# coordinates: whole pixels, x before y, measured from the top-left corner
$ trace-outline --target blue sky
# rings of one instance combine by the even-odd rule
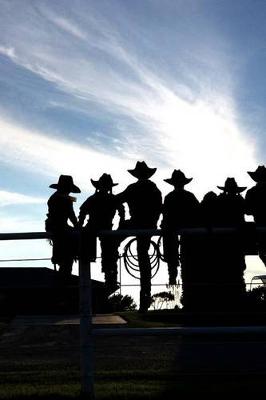
[[[246,172],[265,162],[266,146],[265,132],[266,36],[266,2],[262,0],[107,0],[59,0],[0,0],[0,165],[1,169],[0,208],[1,231],[42,231],[46,212],[46,201],[52,192],[48,185],[56,182],[60,173],[71,174],[82,190],[76,204],[76,210],[93,189],[90,184],[90,178],[97,179],[104,172],[111,173],[115,182],[119,182],[118,191],[134,180],[126,170],[134,167],[137,160],[146,160],[150,166],[159,168],[153,179],[165,194],[171,188],[162,180],[171,176],[173,168],[183,169],[186,175],[194,178],[188,188],[201,199],[205,192],[223,184],[226,176],[235,176],[241,186],[254,184]]]

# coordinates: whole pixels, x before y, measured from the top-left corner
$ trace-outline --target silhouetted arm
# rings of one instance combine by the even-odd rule
[[[78,223],[80,227],[82,227],[84,223],[86,217],[89,213],[90,206],[90,202],[88,198],[81,206],[80,209],[80,211],[78,219]]]
[[[69,220],[70,220],[74,227],[77,227],[78,226],[78,222],[74,211],[72,203],[71,203],[69,216]]]
[[[245,199],[245,214],[249,215],[253,215],[254,211],[253,197],[252,192],[248,191],[247,191]]]

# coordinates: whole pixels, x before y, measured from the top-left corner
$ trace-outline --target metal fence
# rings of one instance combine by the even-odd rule
[[[92,327],[92,310],[91,287],[91,266],[89,261],[79,259],[79,287],[80,309],[80,359],[81,381],[81,392],[93,400],[94,396],[93,346],[92,335],[165,335],[184,335],[213,334],[235,334],[240,335],[249,333],[262,334],[266,334],[266,326],[230,327],[187,327],[165,328],[142,328],[98,329],[94,331]],[[0,240],[23,240],[46,239],[51,239],[51,235],[45,232],[28,232],[24,233],[0,233]],[[149,236],[160,236],[164,233],[159,230],[122,230],[120,231],[103,231],[100,235],[120,235],[124,237]],[[187,228],[176,231],[176,235],[202,235],[209,234],[210,230],[206,228]],[[213,228],[211,232],[217,235],[222,234],[230,234],[236,232],[236,228]],[[260,232],[266,232],[266,227],[255,228]]]

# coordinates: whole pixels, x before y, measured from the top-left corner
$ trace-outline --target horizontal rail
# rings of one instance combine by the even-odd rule
[[[49,239],[53,236],[49,233],[45,232],[22,232],[20,233],[0,233],[0,240],[19,240],[38,239]]]
[[[245,229],[245,225],[238,228],[236,227],[214,227],[210,228],[204,227],[196,227],[184,228],[176,229],[173,233],[179,235],[186,234],[197,235],[214,234],[218,234],[241,232],[245,233]],[[169,232],[159,229],[120,229],[116,230],[103,230],[99,232],[97,236],[124,236],[128,237],[133,236],[163,236]],[[46,232],[21,232],[19,233],[0,233],[0,240],[17,240],[40,239],[51,239],[53,234]],[[252,232],[266,233],[266,226],[260,226],[252,225]],[[248,234],[251,231],[246,231]],[[251,222],[246,224],[252,224]]]
[[[266,335],[266,326],[195,326],[191,327],[172,327],[150,328],[99,328],[93,329],[92,334],[95,336],[102,336],[106,335],[115,336],[131,336],[142,335],[148,336],[171,335],[180,335],[184,336],[189,335],[207,335],[205,334],[214,335],[234,335],[253,334],[257,335],[260,334]]]
[[[16,262],[33,261],[46,261],[51,260],[51,256],[50,258],[45,257],[47,258],[28,258],[12,259],[0,259],[0,263],[3,262]]]

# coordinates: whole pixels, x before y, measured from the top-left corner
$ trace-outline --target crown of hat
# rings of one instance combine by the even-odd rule
[[[252,172],[250,171],[248,171],[248,173],[251,177],[251,178],[257,182],[265,182],[266,180],[266,169],[264,165],[259,165],[256,170]]]
[[[73,180],[72,176],[66,175],[60,175],[58,181],[58,185],[61,186],[72,186],[73,184]]]
[[[224,187],[225,186],[227,188],[237,188],[238,186],[235,180],[235,178],[230,178],[230,177],[226,179]]]
[[[111,175],[109,174],[104,173],[99,179],[99,184],[108,186],[112,186],[113,185],[113,181]]]
[[[192,178],[186,178],[185,174],[179,169],[180,170],[177,170],[175,169],[172,174],[171,178],[167,179],[164,179],[164,181],[172,185],[183,185],[181,186],[188,184],[190,181],[191,183]]]
[[[133,169],[128,170],[128,172],[137,178],[149,178],[155,173],[156,169],[157,168],[152,168],[148,167],[145,161],[137,161],[135,168]]]
[[[51,188],[64,190],[66,189],[74,193],[80,193],[80,189],[74,184],[72,176],[68,175],[60,175],[57,183],[55,184],[51,184],[49,187]]]
[[[113,183],[113,182],[112,178],[110,174],[104,173],[99,179],[98,181],[91,179],[92,184],[93,184],[96,189],[103,188],[111,188],[114,186],[118,185],[117,183]]]
[[[216,186],[220,189],[226,191],[224,192],[239,193],[245,190],[247,188],[245,187],[238,186],[235,180],[236,179],[232,177],[228,177],[225,182],[224,186]]]

